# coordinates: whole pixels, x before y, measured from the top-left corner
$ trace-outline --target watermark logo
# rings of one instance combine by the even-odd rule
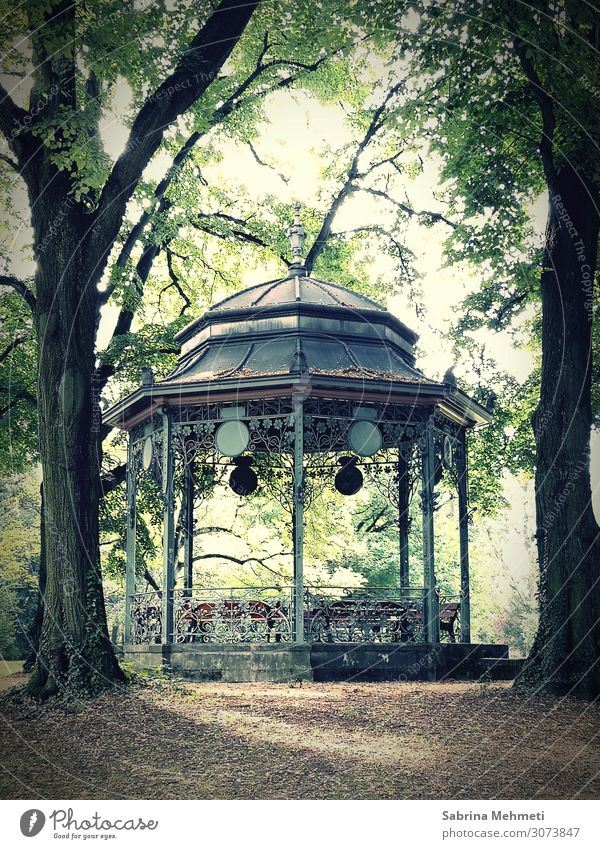
[[[38,809],[31,809],[24,812],[20,819],[20,828],[23,835],[29,837],[37,836],[42,830],[45,824],[46,818],[43,812]]]

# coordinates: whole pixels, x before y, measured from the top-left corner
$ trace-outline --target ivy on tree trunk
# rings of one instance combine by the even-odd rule
[[[567,164],[554,174],[550,182],[550,208],[546,236],[546,252],[541,279],[542,311],[542,365],[540,401],[533,418],[536,447],[535,483],[538,551],[540,566],[539,594],[540,626],[524,676],[524,683],[561,695],[576,695],[593,699],[600,694],[600,571],[600,530],[593,514],[590,474],[590,438],[592,422],[591,391],[593,287],[600,224],[600,197],[596,186]]]

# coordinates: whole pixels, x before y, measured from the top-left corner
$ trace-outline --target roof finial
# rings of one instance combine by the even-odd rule
[[[292,258],[290,269],[303,269],[303,247],[306,235],[301,223],[300,216],[301,204],[297,201],[294,205],[295,218],[293,223],[290,227],[287,234],[290,242]]]

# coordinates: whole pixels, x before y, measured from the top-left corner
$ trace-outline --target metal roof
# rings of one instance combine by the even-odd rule
[[[359,310],[374,309],[386,312],[384,307],[367,297],[341,286],[300,274],[295,274],[251,287],[226,298],[211,307],[210,312],[241,309],[249,307],[277,305],[298,301],[321,305],[340,306]]]
[[[246,289],[214,305],[201,317],[179,333],[177,339],[183,344],[178,368],[160,384],[197,382],[237,376],[290,374],[296,371],[327,373],[356,373],[364,377],[383,374],[401,380],[418,381],[424,377],[414,366],[414,342],[417,336],[377,303],[359,293],[293,272],[286,277]]]
[[[325,387],[339,388],[341,380],[353,392],[389,393],[422,398],[421,403],[430,403],[434,396],[450,400],[467,425],[481,424],[490,419],[486,411],[453,386],[428,379],[415,365],[414,347],[417,335],[379,304],[363,295],[346,288],[308,276],[300,263],[291,265],[287,276],[251,287],[222,300],[181,331],[176,338],[181,343],[181,356],[176,369],[165,379],[141,388],[111,408],[104,417],[108,423],[125,426],[129,420],[137,419],[154,399],[161,397],[172,403],[186,403],[186,398],[234,390],[238,393],[279,391],[299,377],[312,379],[321,392]]]

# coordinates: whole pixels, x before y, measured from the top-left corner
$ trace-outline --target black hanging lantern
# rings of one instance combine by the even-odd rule
[[[346,496],[350,496],[355,494],[360,490],[363,485],[364,480],[361,472],[356,465],[358,458],[351,456],[340,457],[339,462],[342,467],[335,477],[335,487],[337,491]]]
[[[251,467],[252,457],[242,456],[234,459],[236,466],[232,471],[229,478],[229,483],[230,487],[237,495],[244,496],[250,495],[257,489],[258,483],[258,479],[255,472]]]

